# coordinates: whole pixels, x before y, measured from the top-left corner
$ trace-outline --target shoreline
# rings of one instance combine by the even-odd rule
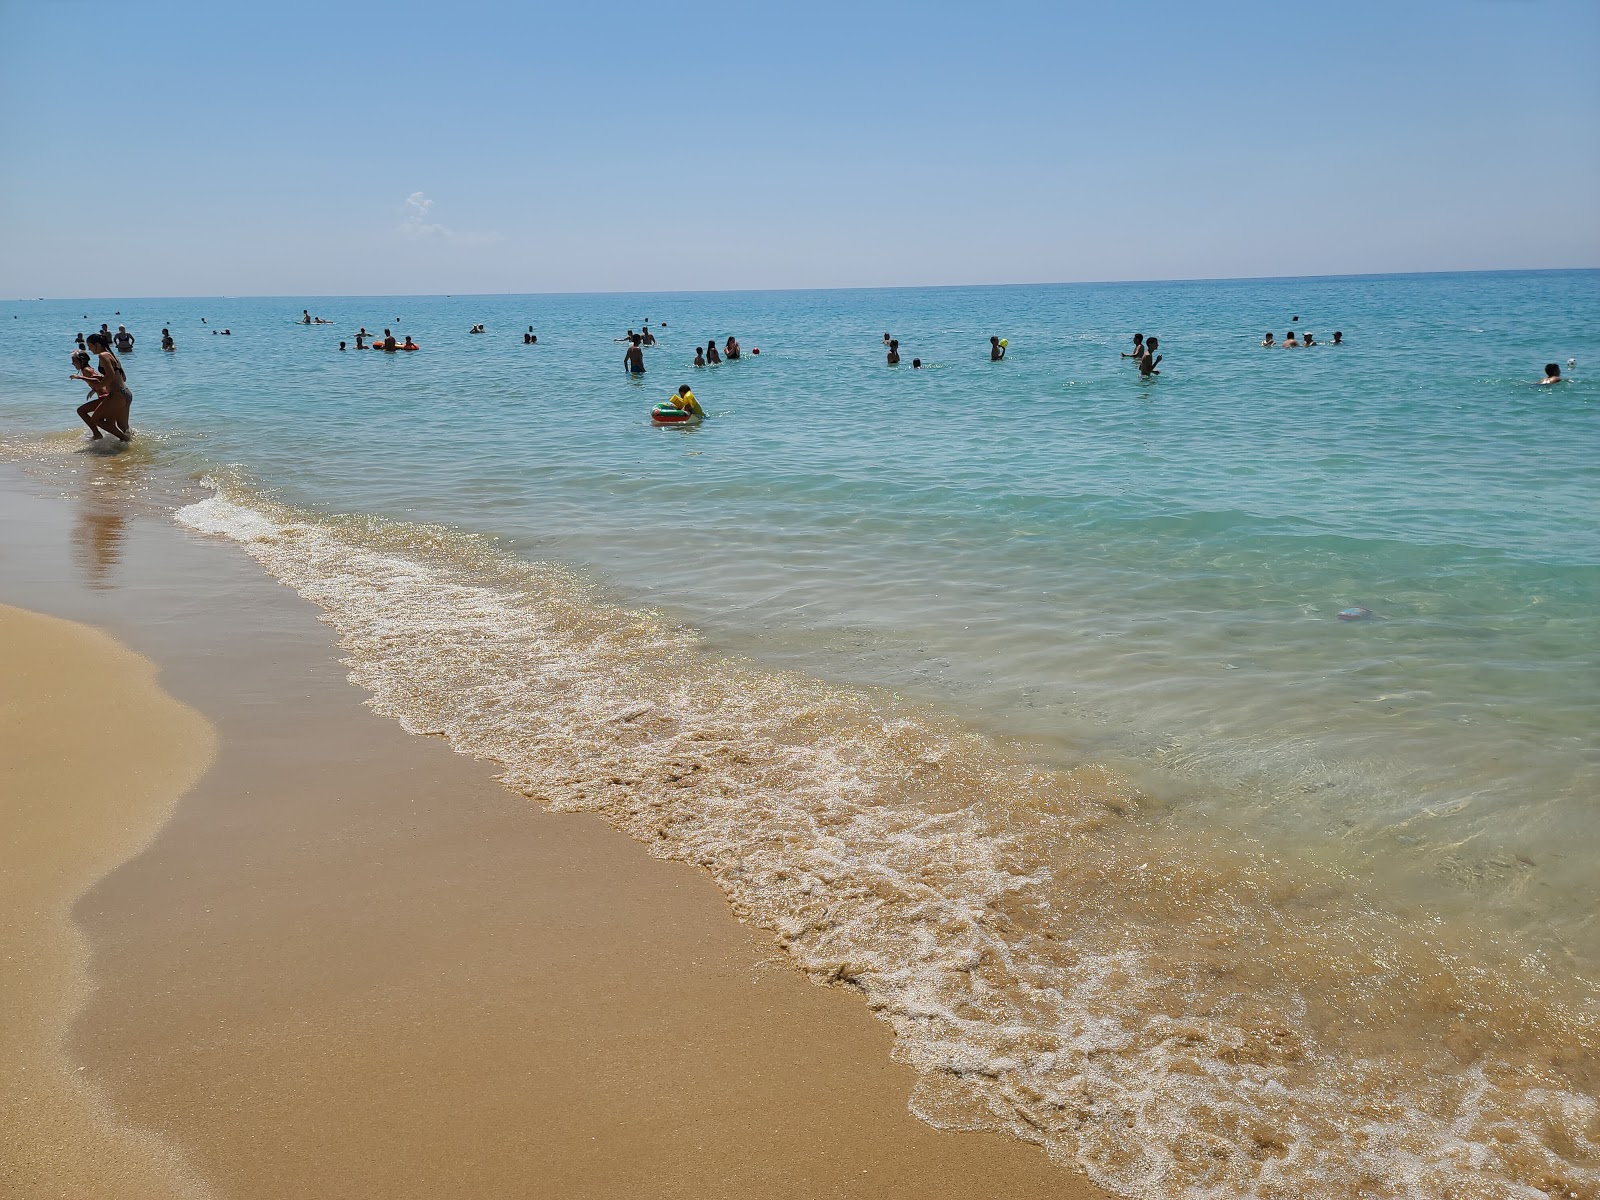
[[[492,781],[489,769],[373,714],[349,682],[313,609],[238,552],[85,494],[77,508],[31,494],[10,470],[0,474],[7,571],[0,599],[101,626],[161,667],[162,686],[215,724],[221,747],[215,763],[145,850],[88,889],[74,913],[90,944],[95,990],[71,1034],[70,1051],[120,1114],[183,1152],[218,1195],[651,1195],[1106,1195],[1035,1148],[999,1135],[938,1133],[906,1111],[914,1072],[889,1060],[890,1034],[856,997],[816,986],[778,960],[769,935],[738,923],[704,871],[654,858],[592,817],[546,813]]]
[[[0,1173],[18,1195],[120,1196],[150,1194],[202,1197],[210,1195],[172,1146],[121,1120],[73,1062],[66,1046],[72,1024],[92,1000],[91,946],[72,916],[75,903],[96,881],[141,854],[215,756],[216,735],[204,718],[160,689],[155,665],[92,627],[0,604],[0,656],[13,689],[0,702],[0,719],[8,745],[0,764],[10,795],[0,810],[0,841],[7,847],[7,868],[0,876],[0,899],[10,918],[0,929],[0,961],[6,962],[8,981],[0,995],[0,1054],[13,1072],[14,1086],[0,1093],[0,1121],[15,1149]]]

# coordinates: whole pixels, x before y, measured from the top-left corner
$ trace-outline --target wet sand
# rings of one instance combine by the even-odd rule
[[[93,988],[66,1045],[77,1076],[104,1090],[104,1117],[142,1135],[94,1153],[97,1168],[133,1170],[140,1158],[162,1170],[102,1195],[204,1195],[183,1164],[217,1197],[1103,1196],[1072,1170],[1051,1164],[1038,1149],[997,1135],[936,1132],[906,1112],[914,1073],[889,1061],[890,1035],[852,991],[817,987],[784,965],[768,933],[739,924],[702,871],[657,859],[592,816],[547,814],[496,784],[485,767],[373,714],[350,683],[314,610],[237,551],[136,512],[138,479],[112,462],[86,461],[72,495],[46,500],[0,468],[0,600],[99,626],[161,666],[160,686],[207,718],[220,739],[216,761],[143,851],[88,889],[73,913],[90,946]],[[13,1173],[47,1149],[23,1139],[0,1149],[0,1170]],[[22,1195],[96,1195],[32,1180]],[[48,935],[22,923],[6,934],[39,945]],[[63,1027],[74,1002],[63,994],[52,1014]],[[9,971],[0,1009],[22,989]],[[111,862],[69,884],[77,891]]]

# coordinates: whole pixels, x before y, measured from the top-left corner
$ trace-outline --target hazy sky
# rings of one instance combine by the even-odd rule
[[[1600,4],[1593,0],[1391,0],[1378,4],[715,4],[229,4],[0,0],[0,296],[441,293],[859,286],[1600,266]]]

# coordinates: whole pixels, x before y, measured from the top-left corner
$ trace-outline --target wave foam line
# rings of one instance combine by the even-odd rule
[[[654,616],[601,603],[564,569],[519,562],[453,530],[308,514],[227,488],[177,514],[188,527],[229,538],[324,611],[352,673],[376,710],[500,767],[505,785],[555,810],[597,812],[659,856],[694,862],[710,873],[741,917],[764,925],[812,979],[855,987],[896,1033],[895,1056],[919,1072],[911,1108],[938,1127],[1009,1130],[1127,1197],[1571,1197],[1600,1195],[1600,1107],[1593,1095],[1593,1017],[1539,1006],[1535,987],[1432,947],[1335,884],[1312,882],[1234,849],[1169,838],[1137,816],[1137,796],[1105,771],[1045,772],[1017,762],[947,718],[869,694],[713,658]]]

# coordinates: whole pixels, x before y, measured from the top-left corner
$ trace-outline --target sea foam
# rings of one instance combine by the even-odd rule
[[[1369,905],[1348,880],[1270,861],[1240,845],[1166,833],[1142,815],[1136,790],[1112,772],[1043,770],[937,712],[708,654],[692,632],[606,602],[564,568],[522,562],[456,530],[302,512],[228,486],[177,514],[188,527],[233,539],[277,577],[317,604],[375,710],[498,766],[505,785],[553,809],[596,812],[656,854],[704,867],[741,917],[771,930],[796,966],[817,980],[855,988],[896,1033],[894,1055],[919,1073],[910,1107],[937,1127],[1009,1130],[1127,1197],[1571,1197],[1600,1195],[1595,1013],[1541,995],[1551,976],[1536,960],[1496,971],[1494,950],[1442,930],[1423,932]]]

